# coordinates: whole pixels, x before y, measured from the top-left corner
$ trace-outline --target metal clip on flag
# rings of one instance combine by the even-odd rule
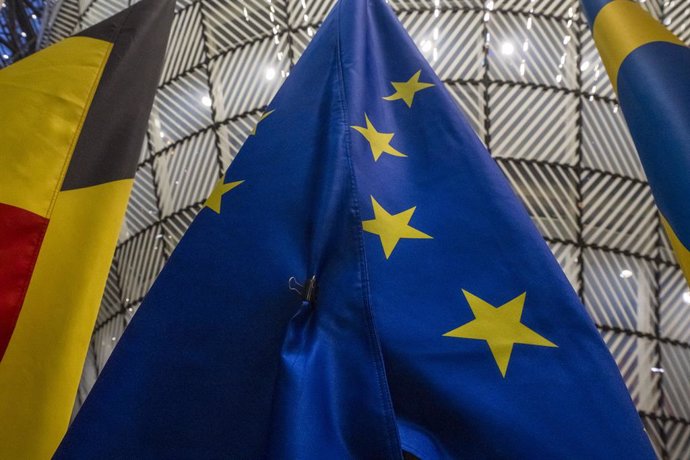
[[[124,214],[160,73],[173,14],[173,2],[166,0],[144,0],[114,17],[16,63],[0,71],[0,107],[3,129],[0,145],[0,418],[0,459],[49,459],[67,429],[92,331]]]
[[[118,344],[57,453],[56,458],[174,458],[399,459],[403,450],[422,458],[654,458],[653,452],[613,359],[569,283],[510,186],[445,89],[383,0],[340,0],[268,108],[267,112],[185,235]],[[317,296],[303,294],[307,279],[318,288]]]

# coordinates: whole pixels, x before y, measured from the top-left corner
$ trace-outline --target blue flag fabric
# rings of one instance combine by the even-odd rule
[[[662,223],[686,280],[690,283],[690,190],[690,73],[690,48],[636,3],[628,0],[580,0],[591,27],[593,37],[618,98],[662,219]]]
[[[383,0],[341,0],[335,7],[175,251],[119,343],[59,449],[55,458],[300,458],[400,458],[402,449],[422,458],[654,458],[653,453],[615,363],[574,292],[516,196],[427,63]]]

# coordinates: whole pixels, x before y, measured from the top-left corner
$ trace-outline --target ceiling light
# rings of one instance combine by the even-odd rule
[[[683,302],[686,304],[690,304],[690,291],[684,291],[682,295]]]
[[[633,272],[631,270],[627,269],[623,269],[620,273],[619,276],[624,279],[625,279],[629,278],[633,276]]]
[[[510,42],[508,41],[503,43],[501,46],[501,53],[505,55],[509,55],[513,54],[514,50],[514,45]]]

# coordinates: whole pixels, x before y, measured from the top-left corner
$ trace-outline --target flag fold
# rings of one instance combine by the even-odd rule
[[[651,448],[616,366],[589,317],[513,191],[436,76],[383,0],[341,0],[334,8],[174,252],[121,339],[59,449],[56,458],[401,458],[403,450],[421,458],[654,458]]]

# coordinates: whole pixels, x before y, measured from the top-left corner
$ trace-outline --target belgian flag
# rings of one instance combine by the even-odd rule
[[[2,141],[0,145],[0,417],[0,459],[50,458],[67,428],[89,342],[132,184],[133,178],[162,65],[173,14],[174,1],[144,0],[107,20],[0,71],[0,112],[2,116]]]

